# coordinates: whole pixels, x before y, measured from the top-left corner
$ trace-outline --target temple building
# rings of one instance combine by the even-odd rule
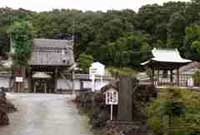
[[[154,56],[147,61],[143,63],[140,64],[146,67],[144,68],[148,68],[151,71],[150,76],[152,83],[159,86],[160,85],[175,85],[179,86],[182,85],[186,85],[186,84],[181,82],[185,81],[184,82],[186,81],[184,77],[182,76],[181,75],[179,71],[180,67],[192,62],[191,60],[185,59],[181,57],[179,51],[176,49],[158,49],[154,48],[152,51],[152,55]]]
[[[31,92],[37,92],[52,93],[57,92],[58,84],[58,78],[64,78],[71,79],[72,77],[73,76],[65,76],[66,73],[69,73],[69,75],[73,72],[73,67],[75,63],[74,61],[73,46],[73,41],[71,40],[66,40],[46,39],[34,39],[33,42],[33,48],[30,61],[29,64],[30,68],[28,70],[28,87]]]

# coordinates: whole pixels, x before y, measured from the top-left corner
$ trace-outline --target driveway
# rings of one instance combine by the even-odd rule
[[[75,106],[71,101],[72,97],[68,95],[45,94],[10,94],[9,92],[8,96],[8,100],[9,99],[15,104],[18,109],[18,111],[9,115],[10,119],[10,126],[0,127],[0,135],[92,135],[92,133],[90,132],[86,117],[82,116],[79,115],[78,111]]]

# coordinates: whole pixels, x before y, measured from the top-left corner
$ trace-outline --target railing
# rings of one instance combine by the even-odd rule
[[[171,82],[170,76],[163,78],[165,77],[154,78],[154,84],[159,85],[157,86],[170,85],[175,85],[179,86],[188,87],[188,80],[192,78],[192,74],[179,74],[179,81],[177,81],[177,76],[174,74],[172,78],[172,80]]]

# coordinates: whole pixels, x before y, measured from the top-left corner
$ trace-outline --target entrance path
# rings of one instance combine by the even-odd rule
[[[9,114],[10,120],[10,126],[0,127],[0,135],[92,135],[92,134],[89,129],[89,125],[87,124],[87,120],[84,116],[80,116],[75,106],[71,101],[72,97],[68,95],[45,94],[17,94],[9,93],[8,95],[8,99],[10,99],[12,103],[14,103],[18,110],[17,112]]]

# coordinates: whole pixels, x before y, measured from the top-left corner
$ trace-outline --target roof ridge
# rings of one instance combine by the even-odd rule
[[[164,51],[171,50],[175,51],[173,50],[179,50],[176,48],[154,48],[154,50],[163,50]]]

